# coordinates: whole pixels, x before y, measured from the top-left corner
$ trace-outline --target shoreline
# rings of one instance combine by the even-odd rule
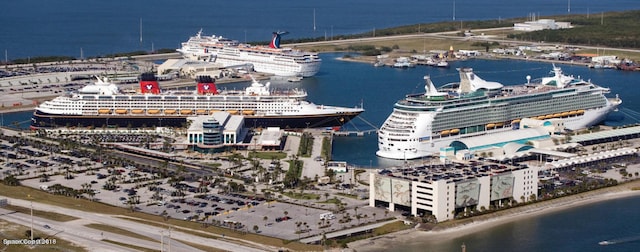
[[[640,190],[632,190],[636,187],[640,186],[640,180],[637,179],[623,184],[554,199],[535,203],[530,205],[525,205],[488,214],[470,218],[469,223],[463,223],[450,227],[426,231],[415,229],[406,230],[356,241],[349,243],[348,247],[355,251],[380,251],[392,248],[397,244],[422,244],[449,240],[495,227],[501,225],[534,217],[560,212],[574,207],[578,207],[596,203],[604,202],[615,199],[640,196]]]

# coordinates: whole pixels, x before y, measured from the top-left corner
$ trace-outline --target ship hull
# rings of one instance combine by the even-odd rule
[[[113,115],[107,116],[90,116],[68,115],[59,115],[49,114],[36,110],[32,117],[31,128],[79,127],[125,127],[129,128],[152,127],[185,127],[187,124],[187,116],[117,116]],[[291,116],[245,116],[244,126],[250,128],[264,128],[269,127],[292,128],[316,128],[341,126],[348,122],[355,117],[359,115],[359,112],[350,112],[348,113],[317,115]]]
[[[486,134],[492,134],[517,130],[508,127],[475,134],[463,135],[456,135],[434,139],[416,144],[408,144],[405,146],[399,146],[407,151],[393,150],[383,150],[382,146],[379,145],[379,149],[376,153],[377,156],[390,159],[406,160],[417,159],[429,155],[437,154],[440,150],[440,148],[449,146],[453,141],[465,138]],[[564,124],[567,129],[575,130],[595,125],[605,120],[608,114],[617,108],[618,104],[610,104],[609,106],[597,109],[587,110],[584,115],[566,119]]]

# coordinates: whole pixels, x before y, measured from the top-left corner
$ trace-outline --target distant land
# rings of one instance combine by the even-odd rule
[[[565,22],[570,22],[576,27],[569,29],[536,31],[530,32],[518,32],[511,30],[498,30],[500,36],[514,41],[535,43],[542,42],[606,48],[610,54],[633,59],[640,60],[640,54],[625,51],[617,52],[613,49],[640,49],[640,10],[630,10],[632,11],[608,12],[597,14],[579,14],[538,17]],[[363,44],[357,39],[370,38],[379,38],[391,36],[433,33],[451,32],[460,38],[464,38],[464,32],[484,29],[513,27],[514,23],[528,21],[526,17],[518,18],[471,21],[453,21],[430,23],[424,23],[374,30],[370,32],[348,35],[337,35],[328,40],[324,37],[296,39],[285,39],[281,43],[320,52],[335,51],[350,51],[348,44]],[[403,42],[400,50],[411,51],[420,51],[434,49],[448,50],[450,45],[455,48],[480,49],[501,47],[501,43],[486,43],[476,40],[457,41],[453,43],[449,40],[418,37]],[[66,56],[42,56],[23,59],[14,59],[8,64],[18,64],[73,60],[77,58]],[[123,57],[150,54],[175,52],[175,48],[163,48],[152,52],[144,51],[125,52],[98,56],[97,58]],[[397,41],[392,42],[368,43],[377,47],[393,47]],[[254,41],[249,44],[267,45],[270,41]],[[430,48],[424,48],[427,43]],[[311,42],[324,42],[319,44]]]

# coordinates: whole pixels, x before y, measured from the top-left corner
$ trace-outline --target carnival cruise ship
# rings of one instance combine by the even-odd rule
[[[195,60],[208,61],[220,63],[225,67],[249,64],[253,65],[253,69],[257,72],[269,73],[277,76],[292,77],[310,77],[315,75],[319,70],[321,64],[321,60],[317,53],[292,49],[293,48],[280,48],[280,42],[281,36],[287,32],[274,32],[269,46],[257,46],[239,43],[235,40],[231,40],[220,36],[203,36],[201,30],[194,36],[190,37],[188,41],[181,43],[181,48],[176,50],[185,58]]]
[[[199,77],[196,90],[190,91],[161,91],[155,76],[151,74],[143,74],[140,79],[140,90],[121,90],[114,84],[105,79],[100,79],[95,83],[84,87],[76,92],[57,97],[38,106],[33,113],[31,128],[37,128],[73,126],[86,127],[178,127],[185,126],[188,116],[207,115],[220,111],[245,116],[245,127],[317,128],[322,127],[337,127],[341,126],[364,111],[360,106],[353,108],[319,105],[306,101],[307,93],[300,89],[278,90],[270,90],[270,83],[262,84],[254,79],[250,86],[242,90],[218,90],[211,77]]]
[[[425,76],[425,93],[408,95],[394,105],[393,111],[378,132],[378,156],[393,159],[413,159],[437,153],[441,147],[447,146],[456,139],[517,129],[522,118],[532,118],[540,120],[555,118],[561,118],[566,129],[575,130],[593,125],[601,121],[622,102],[618,97],[612,98],[604,97],[609,93],[609,89],[564,74],[560,68],[553,66],[553,76],[533,80],[527,75],[528,83],[504,87],[501,83],[484,80],[474,74],[471,68],[459,68],[460,82],[448,84],[437,90],[428,76]]]

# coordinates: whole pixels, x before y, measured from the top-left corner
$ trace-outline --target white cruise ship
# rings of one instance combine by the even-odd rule
[[[220,63],[225,67],[252,64],[255,71],[287,77],[310,77],[315,75],[319,70],[321,64],[321,60],[317,53],[280,47],[280,39],[283,32],[274,32],[269,46],[257,46],[239,43],[235,40],[231,40],[220,36],[203,36],[201,30],[194,36],[190,37],[188,41],[181,43],[181,48],[176,50],[188,59],[209,61]]]
[[[188,116],[207,115],[220,111],[225,111],[231,114],[242,114],[245,118],[245,126],[250,128],[263,127],[300,128],[340,127],[364,111],[361,107],[342,107],[319,105],[306,101],[307,93],[300,89],[280,90],[270,90],[270,83],[262,84],[254,80],[252,84],[244,90],[219,90],[210,77],[202,76],[198,78],[197,89],[193,91],[161,91],[154,74],[142,74],[140,82],[140,90],[120,90],[115,84],[100,79],[94,84],[86,86],[76,92],[54,98],[43,103],[34,110],[31,128],[66,127],[154,127],[184,127]]]
[[[381,157],[393,159],[414,159],[440,152],[440,148],[448,146],[455,139],[517,129],[522,118],[548,119],[553,118],[562,118],[566,129],[575,130],[593,125],[601,121],[622,102],[619,98],[608,98],[604,95],[609,93],[609,89],[598,86],[592,83],[563,74],[560,68],[553,66],[554,76],[533,80],[527,75],[528,83],[519,85],[505,86],[497,82],[486,81],[475,75],[470,68],[459,69],[461,82],[448,84],[437,90],[426,75],[425,93],[408,95],[394,105],[394,110],[386,120],[378,133],[378,143],[379,149],[376,154]]]

